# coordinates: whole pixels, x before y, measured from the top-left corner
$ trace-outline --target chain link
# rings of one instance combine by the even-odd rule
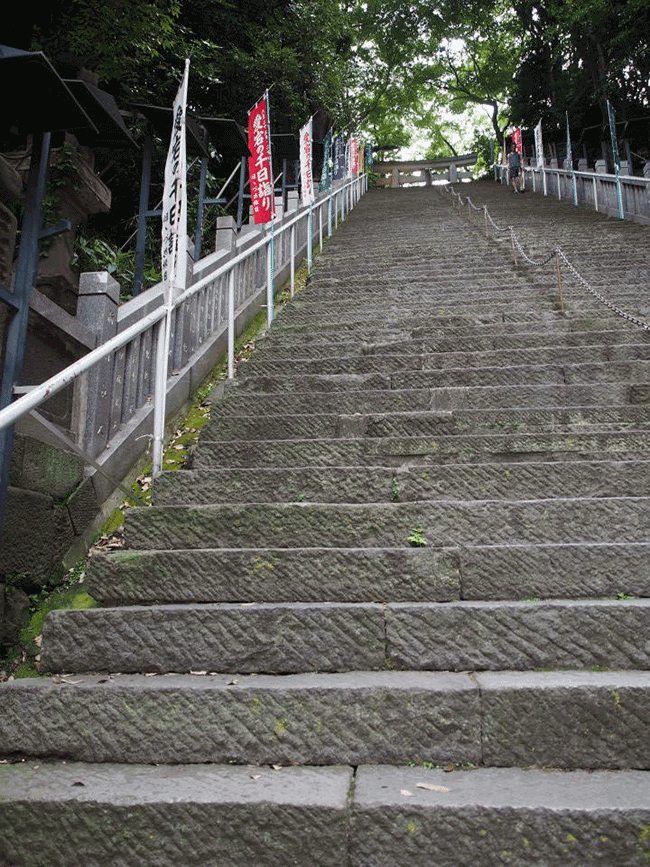
[[[560,247],[556,246],[546,258],[537,261],[528,256],[522,246],[513,226],[499,227],[494,221],[486,205],[481,208],[474,205],[468,195],[464,201],[476,211],[483,210],[485,217],[495,231],[504,233],[509,231],[513,245],[525,261],[533,267],[540,267],[545,265],[556,258],[564,263],[578,283],[590,294],[618,316],[650,332],[650,323],[633,316],[612,303],[587,282],[568,259]],[[458,199],[459,207],[463,206],[463,197],[449,184],[445,188],[452,194],[452,207],[454,197]]]

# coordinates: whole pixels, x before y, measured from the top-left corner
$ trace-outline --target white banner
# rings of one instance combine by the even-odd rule
[[[542,134],[542,121],[540,120],[534,131],[537,168],[544,168],[544,156]]]
[[[299,135],[300,141],[300,156],[301,190],[302,202],[303,206],[314,203],[314,191],[312,165],[312,139],[313,135],[312,122],[311,118],[306,125],[301,128]]]
[[[173,122],[171,139],[165,167],[163,200],[162,205],[162,277],[166,290],[172,298],[177,290],[183,290],[186,284],[187,234],[186,146],[185,129],[188,79],[190,61],[186,58],[184,73],[173,107]]]

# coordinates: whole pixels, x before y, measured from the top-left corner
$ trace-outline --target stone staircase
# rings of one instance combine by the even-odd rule
[[[305,291],[282,312],[238,378],[217,401],[188,471],[166,474],[156,483],[154,507],[128,513],[125,550],[92,559],[88,590],[106,607],[51,613],[43,634],[42,669],[55,675],[1,685],[0,694],[0,776],[0,867],[175,865],[182,867],[434,867],[645,865],[650,858],[650,375],[650,339],[576,286],[565,286],[567,309],[559,311],[554,270],[513,268],[507,240],[489,240],[434,189],[369,192],[330,242]],[[468,188],[500,225],[516,224],[533,256],[558,242],[592,286],[634,315],[647,317],[648,231],[537,197],[513,195],[492,183]]]

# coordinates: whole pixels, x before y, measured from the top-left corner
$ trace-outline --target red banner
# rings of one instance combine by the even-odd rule
[[[351,170],[352,174],[358,174],[359,168],[359,162],[358,141],[356,138],[352,138],[350,143],[351,145]]]
[[[252,155],[249,159],[249,170],[250,186],[254,223],[258,224],[270,222],[274,214],[274,194],[272,172],[270,163],[269,126],[266,97],[263,97],[251,111],[249,115],[248,136],[248,146]]]
[[[516,150],[521,154],[522,154],[521,128],[516,128],[512,135],[512,140],[515,145]]]

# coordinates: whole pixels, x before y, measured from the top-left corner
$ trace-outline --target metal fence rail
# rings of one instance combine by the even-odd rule
[[[530,166],[522,166],[522,175],[524,188],[580,206],[591,208],[598,212],[644,224],[650,224],[650,178],[594,172],[574,171],[551,167],[538,168]],[[495,179],[508,184],[507,166],[494,165]]]

